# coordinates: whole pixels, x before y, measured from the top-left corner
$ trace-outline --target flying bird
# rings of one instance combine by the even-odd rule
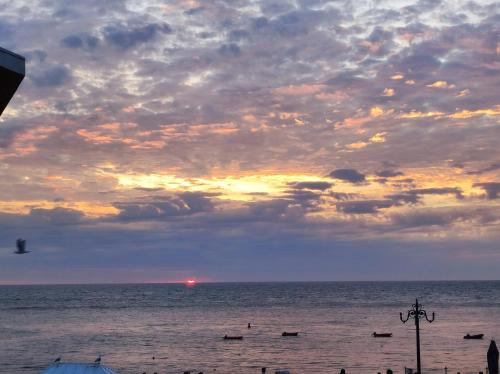
[[[31,251],[26,251],[26,240],[19,238],[18,240],[17,238],[16,244],[17,250],[13,253],[18,254],[25,254],[30,252]]]

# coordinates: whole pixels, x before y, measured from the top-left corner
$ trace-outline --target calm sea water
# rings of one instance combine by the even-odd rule
[[[423,366],[430,369],[426,373],[444,373],[443,367],[449,367],[449,373],[477,373],[486,367],[486,354],[490,338],[500,337],[500,282],[333,282],[320,283],[201,284],[191,288],[183,285],[115,285],[29,286],[0,286],[0,373],[37,373],[59,355],[65,361],[90,362],[102,354],[104,363],[124,374],[177,373],[187,370],[222,373],[260,373],[261,367],[290,369],[292,373],[338,373],[343,366],[349,374],[375,373],[391,367],[397,374],[403,372],[404,366],[415,367],[415,330],[411,322],[404,325],[399,321],[399,312],[406,312],[417,296],[428,312],[436,311],[436,319],[432,324],[424,323],[422,331]],[[483,341],[468,341],[461,338],[467,333],[485,333]],[[385,339],[370,337],[373,331],[393,333],[393,338]],[[224,334],[244,335],[244,341],[223,341]],[[298,338],[281,338],[282,331],[300,331]],[[252,329],[247,329],[247,322],[252,323]]]

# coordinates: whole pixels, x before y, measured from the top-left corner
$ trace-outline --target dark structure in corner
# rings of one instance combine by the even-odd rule
[[[25,58],[21,56],[0,47],[0,117],[19,86],[25,75]]]

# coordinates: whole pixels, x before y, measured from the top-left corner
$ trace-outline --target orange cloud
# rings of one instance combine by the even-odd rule
[[[304,84],[302,85],[292,85],[281,87],[274,89],[274,93],[285,95],[311,95],[319,92],[323,90],[326,86],[321,84]]]
[[[448,89],[453,88],[456,86],[453,84],[449,84],[448,82],[439,80],[431,84],[426,85],[426,87],[433,88],[437,88]]]
[[[116,122],[112,123],[108,123],[97,126],[99,127],[106,130],[116,130],[120,129],[120,123]]]
[[[282,120],[288,120],[298,118],[300,115],[300,113],[294,112],[282,112],[280,113],[279,114],[279,118]]]
[[[367,142],[360,141],[358,142],[352,143],[347,145],[346,147],[349,149],[361,149],[365,148],[368,144]]]
[[[45,127],[40,127],[32,129],[29,130],[19,135],[16,139],[17,141],[22,142],[36,141],[45,139],[51,134],[58,131],[58,128],[54,126],[43,126]]]
[[[445,115],[445,113],[441,112],[434,112],[432,111],[428,112],[412,111],[408,113],[404,113],[398,116],[400,117],[398,118],[409,119],[426,118],[433,117],[437,117]]]
[[[375,143],[382,143],[386,141],[386,132],[381,132],[377,133],[370,138],[370,142]]]
[[[136,149],[161,149],[166,146],[166,142],[162,140],[152,140],[148,141],[145,141],[141,143],[132,145],[131,148]]]
[[[136,110],[137,109],[133,106],[129,106],[122,108],[122,111],[126,113],[134,113]]]
[[[352,126],[359,126],[364,124],[365,123],[370,121],[372,117],[366,116],[362,117],[349,117],[343,120],[342,123],[343,125],[351,127]]]
[[[395,90],[392,88],[385,88],[383,92],[383,96],[387,97],[391,97],[395,95]]]
[[[253,115],[251,114],[247,114],[243,116],[242,119],[246,122],[254,123],[258,122],[257,118]]]
[[[86,129],[79,129],[75,132],[80,136],[82,137],[86,140],[91,141],[95,143],[109,143],[115,140],[113,137],[107,135],[103,135],[99,132],[94,131],[90,131]]]
[[[370,115],[375,118],[384,115],[384,111],[383,108],[377,106],[370,108]]]
[[[438,118],[443,117],[454,119],[465,119],[484,115],[489,116],[496,116],[500,115],[500,106],[494,106],[496,107],[486,109],[472,110],[462,110],[454,113],[448,114],[443,112],[433,111],[427,112],[413,111],[406,113],[399,114],[399,118],[408,119],[427,118],[434,117]]]
[[[341,102],[345,100],[349,97],[346,93],[340,91],[336,91],[331,93],[322,92],[315,95],[315,99],[322,101],[330,101]]]
[[[372,136],[367,142],[363,141],[360,141],[349,144],[345,147],[352,150],[356,149],[362,149],[368,146],[369,144],[374,143],[382,143],[386,141],[386,132],[379,132]]]
[[[487,116],[496,116],[500,115],[500,105],[492,108],[486,109],[472,110],[464,110],[448,115],[449,118],[456,119],[465,119],[480,116],[486,115]]]

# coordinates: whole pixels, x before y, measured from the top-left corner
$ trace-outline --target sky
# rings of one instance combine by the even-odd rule
[[[191,278],[203,281],[265,281],[498,279],[500,272],[500,3],[493,1],[429,0],[261,0],[85,0],[0,0],[0,45],[27,57],[27,76],[0,121],[0,284],[36,283],[176,282]],[[16,238],[26,238],[30,255],[13,255]]]

